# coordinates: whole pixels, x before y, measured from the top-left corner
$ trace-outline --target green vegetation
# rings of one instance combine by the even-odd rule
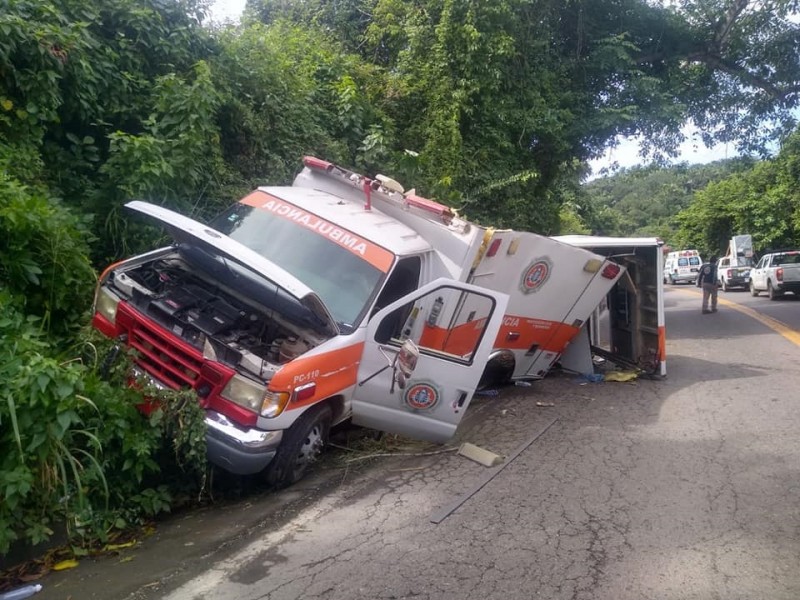
[[[800,247],[800,132],[789,137],[775,157],[766,160],[732,159],[704,165],[664,167],[655,166],[625,170],[613,176],[593,181],[583,186],[578,200],[580,223],[596,234],[626,236],[658,236],[671,248],[696,248],[703,256],[724,255],[731,237],[742,234],[752,234],[756,251],[762,253],[774,248]]]
[[[679,244],[677,214],[691,205],[697,192],[704,189],[711,183],[722,180],[735,173],[743,172],[752,167],[754,160],[738,158],[702,165],[679,165],[668,167],[655,165],[626,169],[612,176],[594,180],[584,185],[578,202],[582,219],[593,232],[600,235],[625,236],[651,236],[660,237],[669,245]]]
[[[796,142],[789,142],[775,161],[699,172],[689,168],[674,182],[656,172],[629,173],[631,191],[617,194],[598,181],[587,195],[579,187],[586,160],[599,156],[617,135],[645,133],[655,155],[667,155],[677,147],[681,124],[691,117],[709,140],[734,141],[744,150],[759,149],[792,131],[800,79],[797,27],[786,18],[797,2],[782,0],[766,3],[689,0],[667,8],[645,0],[252,0],[242,27],[204,26],[204,2],[197,0],[0,0],[0,369],[4,384],[0,401],[0,554],[16,539],[47,539],[54,523],[66,522],[76,548],[169,507],[204,486],[201,411],[186,393],[157,396],[157,409],[145,418],[135,409],[143,391],[127,388],[124,356],[105,379],[107,348],[86,332],[96,272],[108,263],[158,243],[160,234],[126,217],[123,206],[130,199],[149,200],[203,220],[256,185],[288,183],[299,168],[301,155],[313,154],[371,174],[381,172],[461,210],[467,217],[491,224],[548,233],[600,230],[610,233],[662,233],[703,247],[718,243],[729,229],[746,228],[763,245],[797,242]],[[633,199],[641,183],[651,208]]]
[[[800,134],[796,133],[787,140],[776,157],[756,164],[751,168],[716,182],[697,192],[692,203],[677,215],[676,221],[680,227],[675,241],[685,247],[695,247],[707,254],[723,255],[731,235],[748,233],[752,235],[755,249],[759,253],[781,248],[800,247]]]

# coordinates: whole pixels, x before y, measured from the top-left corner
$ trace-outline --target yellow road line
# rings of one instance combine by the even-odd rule
[[[718,304],[731,308],[752,318],[758,321],[779,334],[796,345],[800,346],[800,333],[778,320],[760,313],[748,307],[725,299],[718,296]],[[701,296],[703,292],[699,292],[692,289],[678,289],[674,291],[686,292],[696,296]]]

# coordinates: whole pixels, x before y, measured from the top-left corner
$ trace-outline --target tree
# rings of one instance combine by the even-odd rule
[[[795,124],[789,109],[796,105],[800,71],[796,49],[797,27],[787,19],[797,0],[764,2],[696,0],[666,7],[639,0],[454,0],[352,0],[348,2],[251,0],[252,13],[274,23],[277,18],[308,19],[387,72],[381,103],[398,137],[386,137],[394,158],[387,163],[399,170],[398,158],[406,148],[418,152],[416,187],[458,207],[472,218],[501,225],[514,225],[544,232],[557,231],[563,181],[583,174],[576,164],[598,156],[620,135],[644,134],[649,152],[661,156],[673,154],[682,138],[681,128],[688,118],[702,127],[704,140],[736,141],[744,151],[761,148]]]
[[[692,203],[676,216],[680,228],[676,237],[680,244],[686,247],[696,247],[706,252],[718,253],[726,248],[728,241],[733,235],[752,234],[755,248],[761,252],[771,248],[794,247],[800,245],[800,185],[798,178],[800,174],[800,133],[795,133],[785,143],[775,158],[757,163],[751,168],[710,185],[697,193]]]

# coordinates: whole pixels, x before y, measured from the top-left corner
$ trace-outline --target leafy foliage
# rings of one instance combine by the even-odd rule
[[[584,208],[579,212],[589,228],[598,234],[625,236],[654,236],[662,238],[668,245],[680,245],[676,237],[678,226],[675,220],[676,215],[691,204],[696,193],[713,183],[724,179],[734,173],[747,171],[753,164],[753,160],[736,158],[703,165],[688,165],[636,167],[622,171],[612,176],[591,181],[582,187],[578,204]]]
[[[15,297],[28,313],[42,316],[41,326],[55,334],[64,335],[80,323],[91,300],[85,291],[92,288],[95,277],[87,256],[89,235],[85,222],[77,218],[60,203],[28,189],[0,171],[0,288],[4,288]]]
[[[203,485],[205,458],[203,414],[194,397],[151,389],[143,390],[160,405],[146,420],[135,407],[142,401],[140,393],[128,387],[122,379],[131,366],[124,361],[113,370],[113,377],[108,381],[100,377],[100,358],[109,349],[107,340],[105,351],[87,341],[88,363],[79,355],[67,361],[47,355],[51,351],[34,318],[27,318],[10,304],[3,294],[3,316],[0,320],[0,370],[4,383],[0,397],[0,554],[21,536],[35,544],[48,538],[55,524],[66,523],[71,541],[77,547],[103,539],[114,529],[123,528],[170,508],[173,492],[189,486],[197,490]],[[167,473],[171,479],[169,487],[163,478]]]
[[[680,245],[696,247],[708,253],[723,254],[729,240],[733,235],[751,234],[756,251],[800,246],[800,148],[800,133],[796,133],[789,138],[775,158],[758,163],[751,168],[710,185],[697,193],[692,203],[676,216],[680,227],[677,238]]]
[[[553,1],[549,0],[425,0],[413,3],[400,0],[351,0],[347,2],[250,0],[250,14],[271,26],[283,19],[311,24],[386,72],[380,100],[392,127],[385,127],[385,170],[403,179],[403,150],[418,152],[414,187],[462,209],[471,218],[496,225],[511,225],[545,233],[557,231],[565,181],[581,176],[575,164],[600,155],[620,135],[644,134],[649,150],[658,156],[673,154],[682,140],[681,127],[690,118],[702,127],[704,140],[736,141],[746,150],[763,148],[766,141],[786,134],[796,123],[789,109],[797,103],[800,63],[796,51],[797,27],[785,17],[794,9],[794,0],[758,4],[746,1],[690,0],[665,6],[640,0]]]

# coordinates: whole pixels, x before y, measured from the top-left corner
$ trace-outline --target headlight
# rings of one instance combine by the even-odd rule
[[[221,396],[247,409],[257,413],[261,409],[265,396],[265,386],[259,383],[238,375],[234,375],[229,381],[221,393]]]
[[[99,290],[95,306],[95,311],[99,313],[112,323],[115,323],[117,309],[120,299],[104,287]]]
[[[290,396],[288,392],[274,392],[267,390],[263,397],[263,402],[260,413],[262,417],[272,418],[278,416],[283,411],[287,404]]]

